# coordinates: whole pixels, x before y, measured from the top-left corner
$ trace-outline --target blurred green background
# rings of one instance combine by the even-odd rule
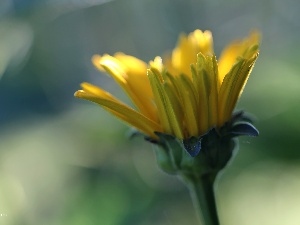
[[[246,110],[257,116],[256,125],[260,132],[259,138],[240,137],[240,151],[222,175],[217,185],[217,204],[222,225],[300,225],[300,158],[299,145],[300,123],[299,119],[300,107],[300,55],[299,51],[300,29],[300,2],[296,0],[256,0],[250,1],[231,0],[227,1],[213,0],[63,0],[0,0],[0,116],[0,224],[17,225],[90,225],[94,224],[113,225],[167,225],[196,224],[196,219],[187,189],[175,178],[167,176],[157,168],[151,146],[140,138],[128,140],[129,128],[124,125],[95,105],[72,97],[81,82],[87,81],[103,87],[128,102],[121,91],[111,79],[95,70],[90,61],[92,55],[121,51],[148,61],[174,47],[180,32],[190,32],[197,28],[212,30],[214,37],[215,50],[218,55],[224,46],[232,40],[246,36],[253,28],[262,31],[261,54],[237,108]]]

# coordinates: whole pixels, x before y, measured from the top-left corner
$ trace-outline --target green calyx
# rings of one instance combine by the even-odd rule
[[[158,164],[162,170],[170,174],[177,174],[182,173],[187,174],[196,172],[200,175],[211,174],[215,175],[226,166],[232,157],[237,145],[236,137],[242,135],[257,136],[259,131],[251,124],[252,120],[242,112],[238,113],[234,114],[231,120],[219,129],[213,128],[205,134],[199,137],[191,137],[184,140],[180,140],[171,135],[157,132],[155,134],[159,137],[159,141],[154,143],[154,148],[156,155]]]

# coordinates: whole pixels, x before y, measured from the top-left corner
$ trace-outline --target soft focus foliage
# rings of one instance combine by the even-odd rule
[[[99,74],[90,63],[91,56],[97,53],[114,53],[120,50],[148,62],[155,56],[172,49],[180,32],[188,33],[198,28],[212,30],[216,40],[215,51],[218,57],[222,49],[230,40],[245,37],[252,28],[262,31],[261,53],[237,108],[251,110],[257,119],[256,125],[261,135],[256,139],[240,138],[240,151],[221,178],[217,187],[217,199],[222,225],[262,224],[267,225],[295,225],[300,223],[298,212],[300,208],[299,190],[300,156],[298,145],[300,101],[299,30],[299,2],[295,0],[279,1],[231,1],[205,0],[201,1],[163,0],[119,0],[103,3],[103,1],[47,0],[42,1],[32,0],[21,1],[5,0],[0,2],[0,48],[1,72],[0,89],[1,119],[0,142],[0,224],[48,225],[59,224],[73,225],[102,224],[122,225],[179,224],[195,224],[194,213],[188,193],[181,183],[158,170],[150,145],[139,138],[128,140],[129,130],[98,107],[72,98],[82,80],[97,84],[114,93],[123,101],[130,104],[110,78]]]

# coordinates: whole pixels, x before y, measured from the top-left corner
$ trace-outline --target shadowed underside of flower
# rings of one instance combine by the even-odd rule
[[[231,120],[233,111],[247,81],[258,55],[259,34],[255,33],[243,40],[235,41],[226,47],[217,61],[213,48],[213,42],[211,32],[207,31],[196,30],[188,35],[181,34],[178,44],[169,57],[163,58],[157,57],[148,64],[134,57],[117,52],[114,56],[106,55],[95,55],[92,59],[94,65],[101,71],[105,71],[118,83],[133,102],[134,108],[130,107],[99,87],[86,83],[81,84],[82,90],[76,91],[75,96],[97,103],[112,114],[135,128],[153,140],[158,140],[157,132],[171,135],[181,140],[201,136],[213,128],[218,129]]]

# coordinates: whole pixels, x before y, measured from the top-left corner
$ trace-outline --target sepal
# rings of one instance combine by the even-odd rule
[[[183,140],[183,145],[185,149],[190,155],[190,156],[194,157],[198,155],[201,149],[201,143],[202,137],[197,138],[195,137],[191,137],[191,138]]]
[[[248,114],[243,111],[238,111],[233,114],[231,120],[229,121],[225,124],[219,130],[220,135],[223,136],[229,136],[233,138],[234,137],[245,135],[250,136],[257,136],[259,135],[259,131],[257,130],[253,124],[253,120],[254,120],[252,116]]]
[[[154,144],[153,147],[153,149],[155,153],[158,166],[165,172],[169,174],[175,174],[177,173],[177,169],[172,162],[172,161],[169,154],[168,149],[162,147],[156,144]]]
[[[230,134],[232,134],[232,136],[239,136],[243,135],[254,136],[258,136],[259,134],[259,132],[251,123],[247,122],[238,122],[237,124],[236,122],[230,130]]]
[[[180,168],[181,161],[182,155],[182,145],[178,139],[171,135],[158,132],[155,132],[156,135],[160,138],[160,142],[168,151],[168,153],[171,159],[173,166],[178,169]]]

